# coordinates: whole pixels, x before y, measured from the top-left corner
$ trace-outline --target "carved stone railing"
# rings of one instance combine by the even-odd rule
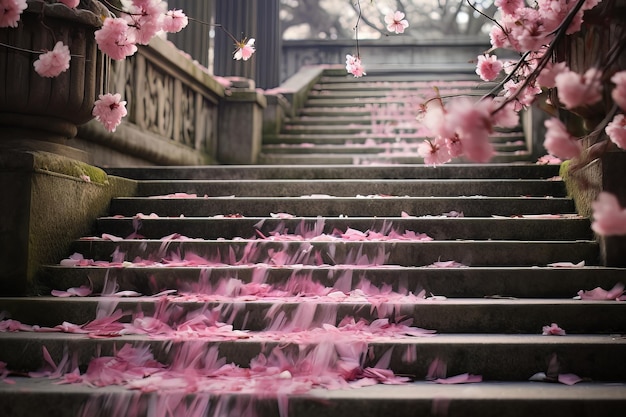
[[[135,55],[122,61],[113,61],[108,78],[107,91],[121,93],[127,102],[128,115],[114,133],[107,132],[97,122],[92,121],[80,127],[78,136],[74,145],[87,151],[90,156],[90,163],[104,166],[129,164],[140,165],[156,164],[163,165],[193,165],[209,163],[215,159],[217,147],[217,119],[219,102],[224,96],[224,88],[202,68],[168,42],[155,37],[148,47],[141,47]]]

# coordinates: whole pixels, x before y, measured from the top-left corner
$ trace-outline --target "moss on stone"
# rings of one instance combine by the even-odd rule
[[[89,178],[89,182],[101,185],[106,185],[109,183],[107,174],[101,169],[82,162],[61,156],[47,153],[35,153],[35,168],[41,170],[76,178],[84,181],[86,176]]]

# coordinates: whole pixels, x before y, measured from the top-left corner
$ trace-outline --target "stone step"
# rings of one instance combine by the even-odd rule
[[[468,266],[542,266],[558,262],[571,262],[576,264],[582,261],[591,266],[599,262],[598,244],[592,241],[565,242],[561,241],[437,241],[424,242],[402,241],[397,242],[351,241],[326,242],[314,241],[224,240],[213,241],[199,240],[112,240],[91,238],[73,242],[72,251],[82,254],[84,258],[99,261],[111,261],[113,253],[118,253],[125,261],[162,264],[173,263],[193,255],[202,256],[201,262],[206,266],[266,264],[271,265],[285,265],[296,264],[324,266],[329,265],[376,265],[427,266],[444,259],[456,261]],[[116,260],[112,266],[119,265],[120,260]]]
[[[304,141],[297,143],[285,143],[266,145],[262,146],[261,151],[265,154],[271,154],[275,155],[284,154],[288,155],[311,154],[327,154],[331,155],[356,154],[366,154],[378,155],[388,153],[392,154],[396,153],[400,154],[409,153],[417,154],[419,146],[423,140],[411,143],[405,141],[398,137],[399,141],[376,144],[367,143],[361,144],[348,143],[342,144],[315,144]],[[510,142],[508,143],[496,143],[493,147],[495,151],[502,154],[506,153],[525,152],[527,148],[525,142]]]
[[[624,269],[587,266],[581,267],[496,267],[441,268],[377,266],[367,267],[354,266],[321,268],[314,266],[296,265],[272,266],[268,265],[246,266],[215,266],[210,268],[195,266],[118,267],[113,269],[95,266],[85,267],[64,267],[56,265],[45,267],[42,272],[41,283],[41,294],[50,294],[50,290],[63,290],[84,285],[91,286],[95,294],[103,292],[105,279],[114,279],[121,290],[135,291],[147,295],[153,295],[167,289],[183,287],[190,288],[199,281],[205,281],[214,286],[227,279],[236,279],[244,283],[259,282],[283,288],[289,280],[298,277],[325,287],[339,286],[338,282],[347,283],[345,287],[356,288],[363,279],[378,287],[385,286],[397,292],[409,290],[418,293],[424,289],[428,295],[434,294],[451,298],[496,298],[500,297],[527,298],[572,298],[581,290],[587,291],[599,287],[609,290],[624,280]],[[450,261],[443,257],[440,261]]]
[[[265,166],[261,165],[176,167],[105,168],[107,174],[140,180],[149,179],[172,179],[200,180],[213,179],[236,180],[271,179],[363,179],[463,179],[540,179],[549,179],[559,174],[559,165],[515,164],[491,164],[448,164],[435,168],[419,165],[358,166],[352,165],[291,165]]]
[[[477,195],[510,197],[525,196],[543,196],[564,197],[566,193],[564,184],[560,181],[538,180],[483,180],[314,180],[249,180],[245,182],[224,180],[167,180],[169,181],[149,180],[139,183],[137,196],[155,196],[182,193],[213,196],[262,197],[298,197],[304,195],[322,194],[332,190],[333,195],[351,197],[363,195],[403,196],[407,195],[416,197]]]
[[[370,154],[357,153],[348,155],[317,154],[313,153],[304,155],[274,154],[269,154],[261,153],[257,163],[271,165],[286,165],[315,164],[320,165],[324,164],[335,165],[341,164],[370,165],[409,164],[423,165],[424,161],[417,153],[405,152],[392,153]],[[529,162],[530,152],[519,151],[514,153],[495,153],[490,161],[498,164],[507,163],[525,163]],[[456,163],[465,163],[462,159],[454,161]],[[471,162],[465,161],[466,164]]]
[[[344,112],[341,107],[336,109],[329,109],[327,113],[321,115],[314,113],[311,115],[305,114],[287,120],[284,126],[286,130],[291,129],[291,125],[297,127],[326,125],[335,127],[339,129],[343,126],[370,126],[374,124],[383,125],[403,125],[409,123],[413,125],[417,125],[416,117],[412,114],[391,115],[387,114],[378,114],[374,111],[357,113],[356,111],[354,115],[339,113],[338,115],[334,110]],[[511,129],[497,129],[493,136],[506,136],[506,132],[511,132]],[[509,135],[517,136],[522,136],[522,129],[519,127]]]
[[[397,100],[403,100],[403,105],[414,104],[418,105],[427,100],[437,97],[436,85],[428,86],[423,86],[407,85],[406,87],[390,85],[388,89],[376,88],[364,88],[352,89],[344,88],[340,89],[334,88],[326,88],[326,85],[320,85],[318,89],[314,89],[309,92],[307,106],[311,100],[322,99],[355,99],[360,100],[374,98],[381,98],[385,99],[385,103],[393,103]],[[445,84],[439,84],[439,95],[446,97],[453,96],[474,97],[478,99],[488,93],[490,89],[482,86],[478,84],[474,85],[466,85],[452,86]],[[412,110],[417,111],[418,107],[416,107]]]
[[[357,95],[353,97],[348,97],[344,98],[340,97],[335,98],[331,97],[326,98],[321,96],[317,97],[309,97],[304,105],[309,108],[324,107],[364,107],[379,106],[396,108],[396,112],[401,110],[399,108],[407,107],[417,115],[417,107],[422,104],[428,97],[417,96],[408,98],[409,97],[361,97]],[[463,93],[464,97],[472,95],[479,99],[483,94],[482,92],[474,92],[466,91],[464,92],[456,92],[456,94]]]
[[[273,318],[283,315],[287,322],[295,320],[299,312],[306,310],[311,313],[311,329],[326,324],[337,326],[344,320],[351,318],[372,322],[382,317],[399,317],[412,320],[412,326],[436,331],[438,335],[459,333],[488,334],[541,334],[543,326],[558,323],[569,335],[580,334],[626,334],[626,303],[554,299],[466,299],[450,298],[443,300],[432,300],[422,299],[409,301],[410,295],[400,302],[400,296],[372,297],[372,302],[362,301],[363,296],[355,296],[333,303],[319,296],[301,296],[296,293],[282,297],[266,297],[250,295],[228,296],[216,291],[215,295],[202,293],[191,297],[171,295],[166,303],[162,297],[78,297],[68,298],[48,297],[0,298],[0,310],[5,312],[13,319],[26,324],[35,323],[41,327],[53,327],[65,322],[81,325],[95,319],[99,306],[103,304],[111,304],[130,314],[120,321],[127,323],[132,321],[131,316],[157,317],[170,328],[176,328],[184,321],[183,317],[191,317],[211,310],[211,319],[231,325],[238,330],[260,332],[272,325]],[[46,315],[42,317],[40,311],[47,311]]]
[[[375,336],[368,339],[369,353],[362,366],[374,366],[385,353],[391,350],[398,353],[390,356],[389,368],[397,374],[414,376],[418,381],[424,378],[432,361],[438,359],[446,363],[448,375],[468,373],[482,376],[486,381],[526,381],[533,375],[546,370],[550,359],[556,354],[561,366],[561,371],[598,381],[622,381],[626,371],[626,362],[622,361],[626,343],[626,338],[612,335],[575,335],[548,337],[540,335],[482,334],[439,334],[429,337],[389,337]],[[42,346],[46,346],[53,361],[59,363],[65,350],[84,367],[93,357],[110,356],[126,344],[145,347],[149,346],[156,360],[167,365],[185,343],[185,340],[171,340],[166,337],[138,335],[112,336],[95,339],[83,334],[38,333],[19,332],[4,334],[2,338],[3,356],[9,368],[15,371],[34,371],[44,365]],[[297,334],[248,333],[246,339],[239,334],[230,340],[227,335],[215,333],[195,339],[205,352],[216,346],[220,355],[226,362],[249,368],[251,361],[261,354],[269,355],[278,346],[283,356],[298,358],[315,351],[320,342],[297,345]],[[334,332],[328,334],[334,341],[325,340],[326,346],[342,343],[342,334]],[[410,351],[415,360],[406,362],[402,359],[405,351]],[[324,343],[323,335],[317,339]],[[194,341],[186,341],[189,346]]]
[[[263,141],[264,145],[279,144],[295,144],[304,143],[326,145],[334,145],[379,144],[419,144],[425,140],[431,138],[417,133],[403,132],[394,133],[392,132],[372,132],[364,134],[301,134],[283,133],[273,136],[264,136]],[[525,139],[523,135],[519,134],[495,134],[489,137],[490,142],[496,144],[524,143]]]
[[[467,217],[447,218],[411,218],[395,217],[382,219],[372,218],[292,218],[288,219],[272,218],[219,218],[203,217],[167,218],[144,218],[139,220],[140,224],[139,234],[149,239],[157,239],[177,233],[192,238],[215,239],[223,238],[232,239],[237,237],[250,238],[259,235],[286,234],[312,237],[323,234],[332,235],[352,229],[364,232],[371,231],[388,235],[392,230],[401,235],[408,231],[425,234],[435,240],[469,239],[480,240],[592,240],[592,234],[589,219],[564,216],[563,218],[471,218]],[[125,237],[135,232],[136,217],[119,218],[115,217],[104,217],[97,220],[97,233]]]
[[[395,80],[361,82],[347,81],[345,79],[327,78],[323,77],[318,84],[313,86],[313,91],[376,91],[387,92],[401,90],[414,90],[418,89],[425,90],[432,90],[436,87],[440,89],[457,89],[480,90],[488,90],[494,87],[495,83],[486,83],[473,77],[466,80],[444,80],[408,81],[404,80],[394,81]]]
[[[437,216],[454,211],[463,214],[467,217],[512,216],[575,213],[574,202],[568,198],[506,197],[397,197],[373,198],[310,196],[306,198],[300,197],[243,197],[171,198],[167,199],[145,198],[116,198],[112,200],[110,211],[111,215],[134,216],[138,213],[155,213],[161,216],[180,217],[203,217],[237,215],[248,217],[266,217],[273,213],[288,213],[295,216],[308,217],[322,215],[329,217],[347,216],[352,217],[398,217],[404,212],[414,216]]]
[[[471,417],[505,415],[509,417],[545,417],[564,416],[577,417],[594,415],[606,417],[621,417],[626,403],[626,385],[597,382],[586,382],[571,386],[532,382],[485,382],[478,384],[444,385],[427,382],[417,382],[405,386],[379,385],[355,389],[331,390],[315,389],[311,393],[289,396],[287,411],[289,416],[308,417],[341,417],[354,414],[364,417],[376,417],[388,415],[393,409],[393,416],[408,417],[434,415],[445,415],[449,417]],[[0,401],[9,417],[49,417],[52,410],[64,409],[67,416],[77,416],[84,412],[85,404],[89,404],[89,415],[93,417],[109,417],[116,411],[122,416],[133,403],[140,409],[149,409],[149,404],[167,404],[173,409],[183,401],[178,393],[129,391],[120,387],[97,388],[71,385],[55,385],[52,381],[15,378],[16,385],[0,384]],[[254,404],[257,417],[273,417],[280,414],[276,399],[268,394],[263,400],[244,393],[215,394],[199,392],[185,396],[186,400],[210,398],[206,415],[219,408],[220,404],[239,405],[238,410]],[[127,405],[116,410],[116,404]],[[32,407],[33,402],[39,406]]]

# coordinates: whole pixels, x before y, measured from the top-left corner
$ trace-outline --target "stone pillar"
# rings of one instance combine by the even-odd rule
[[[256,39],[259,53],[256,59],[256,80],[257,87],[264,89],[271,89],[276,87],[281,83],[280,76],[281,53],[282,47],[282,37],[279,14],[280,10],[280,0],[258,0],[257,3],[257,35]]]
[[[101,26],[101,17],[108,10],[98,1],[84,2],[75,10],[59,3],[28,1],[28,8],[23,12],[18,27],[0,28],[0,43],[10,46],[0,48],[0,79],[4,83],[0,90],[0,149],[43,150],[86,161],[87,155],[82,151],[72,148],[68,141],[77,135],[77,126],[91,120],[93,104],[104,88],[104,76],[109,60],[99,52],[94,37],[94,31]],[[33,64],[38,55],[26,51],[52,50],[58,40],[68,47],[73,56],[68,70],[53,78],[42,77],[34,71]]]
[[[233,35],[236,39],[240,41],[244,38],[257,38],[257,1],[243,0],[215,0],[216,7],[215,12],[215,23],[221,25]],[[254,80],[256,75],[256,64],[257,54],[253,55],[249,61],[238,61],[233,59],[233,53],[236,48],[234,41],[222,30],[216,27],[215,31],[214,52],[214,74],[220,76],[235,76],[247,78]]]
[[[190,21],[187,27],[180,32],[167,35],[167,39],[176,45],[176,47],[190,54],[193,59],[196,60],[205,67],[209,67],[210,32],[212,27],[198,22]],[[189,17],[207,23],[211,23],[213,12],[213,0],[204,0],[200,1],[194,0],[168,0],[168,9],[182,9],[185,14]]]
[[[220,103],[219,111],[217,159],[221,164],[256,164],[261,149],[262,141],[263,110],[266,106],[266,100],[264,95],[256,90],[253,80],[243,79],[232,79],[231,94],[226,96]]]

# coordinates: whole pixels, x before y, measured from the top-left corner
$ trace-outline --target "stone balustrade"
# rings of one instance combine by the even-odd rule
[[[92,121],[80,127],[78,136],[73,145],[86,151],[90,156],[90,163],[97,165],[154,165],[197,165],[215,161],[218,137],[217,131],[218,107],[225,94],[225,88],[202,67],[190,59],[169,42],[155,37],[148,47],[141,47],[135,55],[123,61],[113,61],[108,78],[108,91],[121,93],[127,102],[128,115],[114,133],[107,132],[97,122]]]

